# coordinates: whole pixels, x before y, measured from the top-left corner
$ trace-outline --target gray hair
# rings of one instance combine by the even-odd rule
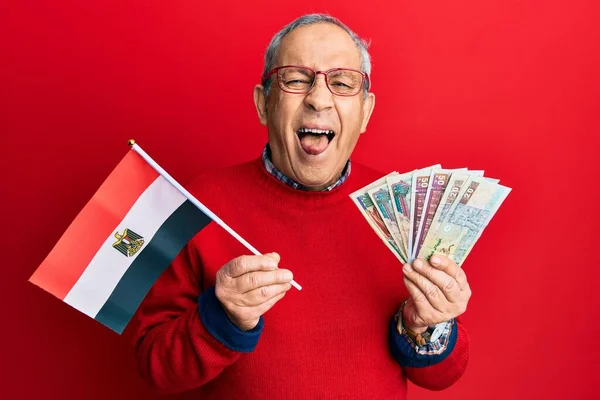
[[[328,23],[333,24],[341,28],[348,33],[356,45],[360,52],[361,64],[361,71],[369,75],[371,74],[371,59],[368,51],[369,43],[361,38],[347,26],[338,19],[332,16],[325,14],[308,14],[298,18],[287,25],[276,34],[273,37],[266,50],[264,61],[264,67],[262,77],[262,83],[265,95],[268,96],[271,88],[272,77],[266,78],[269,72],[274,68],[275,60],[283,38],[298,27],[311,25],[317,23]],[[366,98],[370,84],[370,80],[365,80],[363,91]]]

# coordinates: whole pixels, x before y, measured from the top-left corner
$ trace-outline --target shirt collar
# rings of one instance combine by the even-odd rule
[[[295,189],[304,190],[309,190],[305,186],[293,180],[285,175],[275,167],[271,160],[271,151],[268,143],[267,143],[262,153],[262,160],[264,168],[273,176],[285,184]],[[346,181],[351,171],[351,162],[348,160],[339,179],[331,185],[321,190],[324,191],[330,191],[339,186]]]

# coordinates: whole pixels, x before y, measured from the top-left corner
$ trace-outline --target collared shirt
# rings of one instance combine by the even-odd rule
[[[271,151],[268,143],[267,143],[262,153],[262,160],[264,168],[273,176],[287,185],[295,189],[304,190],[308,190],[308,188],[288,177],[275,167],[271,160]],[[351,162],[348,160],[343,170],[339,179],[331,185],[321,190],[330,191],[345,182],[351,173]]]

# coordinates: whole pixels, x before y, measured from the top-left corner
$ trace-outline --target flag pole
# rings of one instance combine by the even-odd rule
[[[127,142],[132,150],[136,151],[146,162],[170,183],[178,190],[193,204],[202,211],[210,218],[223,228],[235,238],[251,252],[256,255],[262,255],[258,250],[251,245],[216,215],[198,200],[174,179],[148,155],[140,146],[135,143],[135,140],[131,139]],[[298,290],[302,290],[301,286],[293,280],[289,283]]]

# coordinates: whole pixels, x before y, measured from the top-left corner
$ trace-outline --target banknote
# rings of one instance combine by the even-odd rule
[[[377,209],[368,192],[373,189],[386,183],[386,178],[398,174],[396,171],[389,174],[365,187],[353,192],[350,196],[353,201],[363,215],[371,227],[386,245],[403,264],[406,260],[402,258],[400,248],[389,231]]]
[[[434,168],[424,168],[414,172],[411,183],[411,193],[410,216],[408,243],[409,260],[413,258],[412,256],[417,233],[423,209],[425,198],[429,184],[429,180],[431,172]]]
[[[449,180],[454,170],[439,169],[435,169],[431,171],[428,188],[425,196],[423,210],[421,220],[417,231],[415,247],[414,251],[410,258],[412,259],[413,254],[418,254],[424,239],[435,215]]]
[[[390,193],[393,199],[394,211],[399,214],[403,215],[408,218],[410,214],[411,187],[413,171],[408,173],[390,176],[386,180],[387,186],[389,187]]]
[[[400,255],[405,261],[408,259],[404,249],[406,246],[404,239],[400,231],[393,208],[392,200],[388,186],[385,181],[383,184],[368,191],[369,196],[375,205],[382,219],[392,236],[400,251]]]
[[[453,173],[450,178],[446,186],[446,188],[440,200],[433,219],[429,228],[429,230],[436,231],[439,227],[440,223],[444,221],[450,210],[456,201],[465,181],[471,176],[478,176],[482,177],[485,171],[477,170],[469,170],[467,171],[462,171]],[[425,233],[424,238],[427,236]]]
[[[430,229],[417,256],[428,260],[435,252],[447,255],[460,266],[491,219],[510,192],[510,188],[489,181],[482,177],[470,176],[465,182],[458,194],[458,199],[451,207],[444,221],[441,222],[439,227],[435,232]]]
[[[409,173],[389,176],[386,181],[392,201],[392,206],[403,243],[402,244],[402,249],[404,254],[408,255],[408,240],[410,220],[411,188],[412,177],[414,170]]]
[[[393,207],[400,233],[404,243],[404,253],[409,255],[409,243],[411,243],[410,236],[410,228],[411,224],[410,220],[411,216],[411,191],[413,174],[418,170],[414,170],[407,173],[391,176],[386,179],[393,202]],[[423,168],[423,170],[429,170],[442,168],[440,164],[436,164]]]
[[[442,169],[440,164],[402,174],[393,172],[355,192],[350,196],[374,231],[401,262],[412,261],[417,257],[428,259],[436,252],[447,255],[460,265],[464,261],[488,224],[512,189],[498,183],[499,179],[484,177],[484,170],[469,170],[465,168],[450,170]]]
[[[427,260],[436,251],[443,254],[449,255],[453,248],[457,244],[449,244],[447,248],[441,247],[438,241],[441,231],[448,221],[447,221],[461,198],[470,196],[479,185],[479,181],[473,182],[471,176],[465,173],[456,175],[455,179],[451,179],[445,193],[444,199],[442,199],[442,207],[438,207],[439,211],[434,219],[432,223],[434,225],[426,237],[419,253],[416,255],[420,257],[429,250],[424,249],[434,250],[426,256]]]

